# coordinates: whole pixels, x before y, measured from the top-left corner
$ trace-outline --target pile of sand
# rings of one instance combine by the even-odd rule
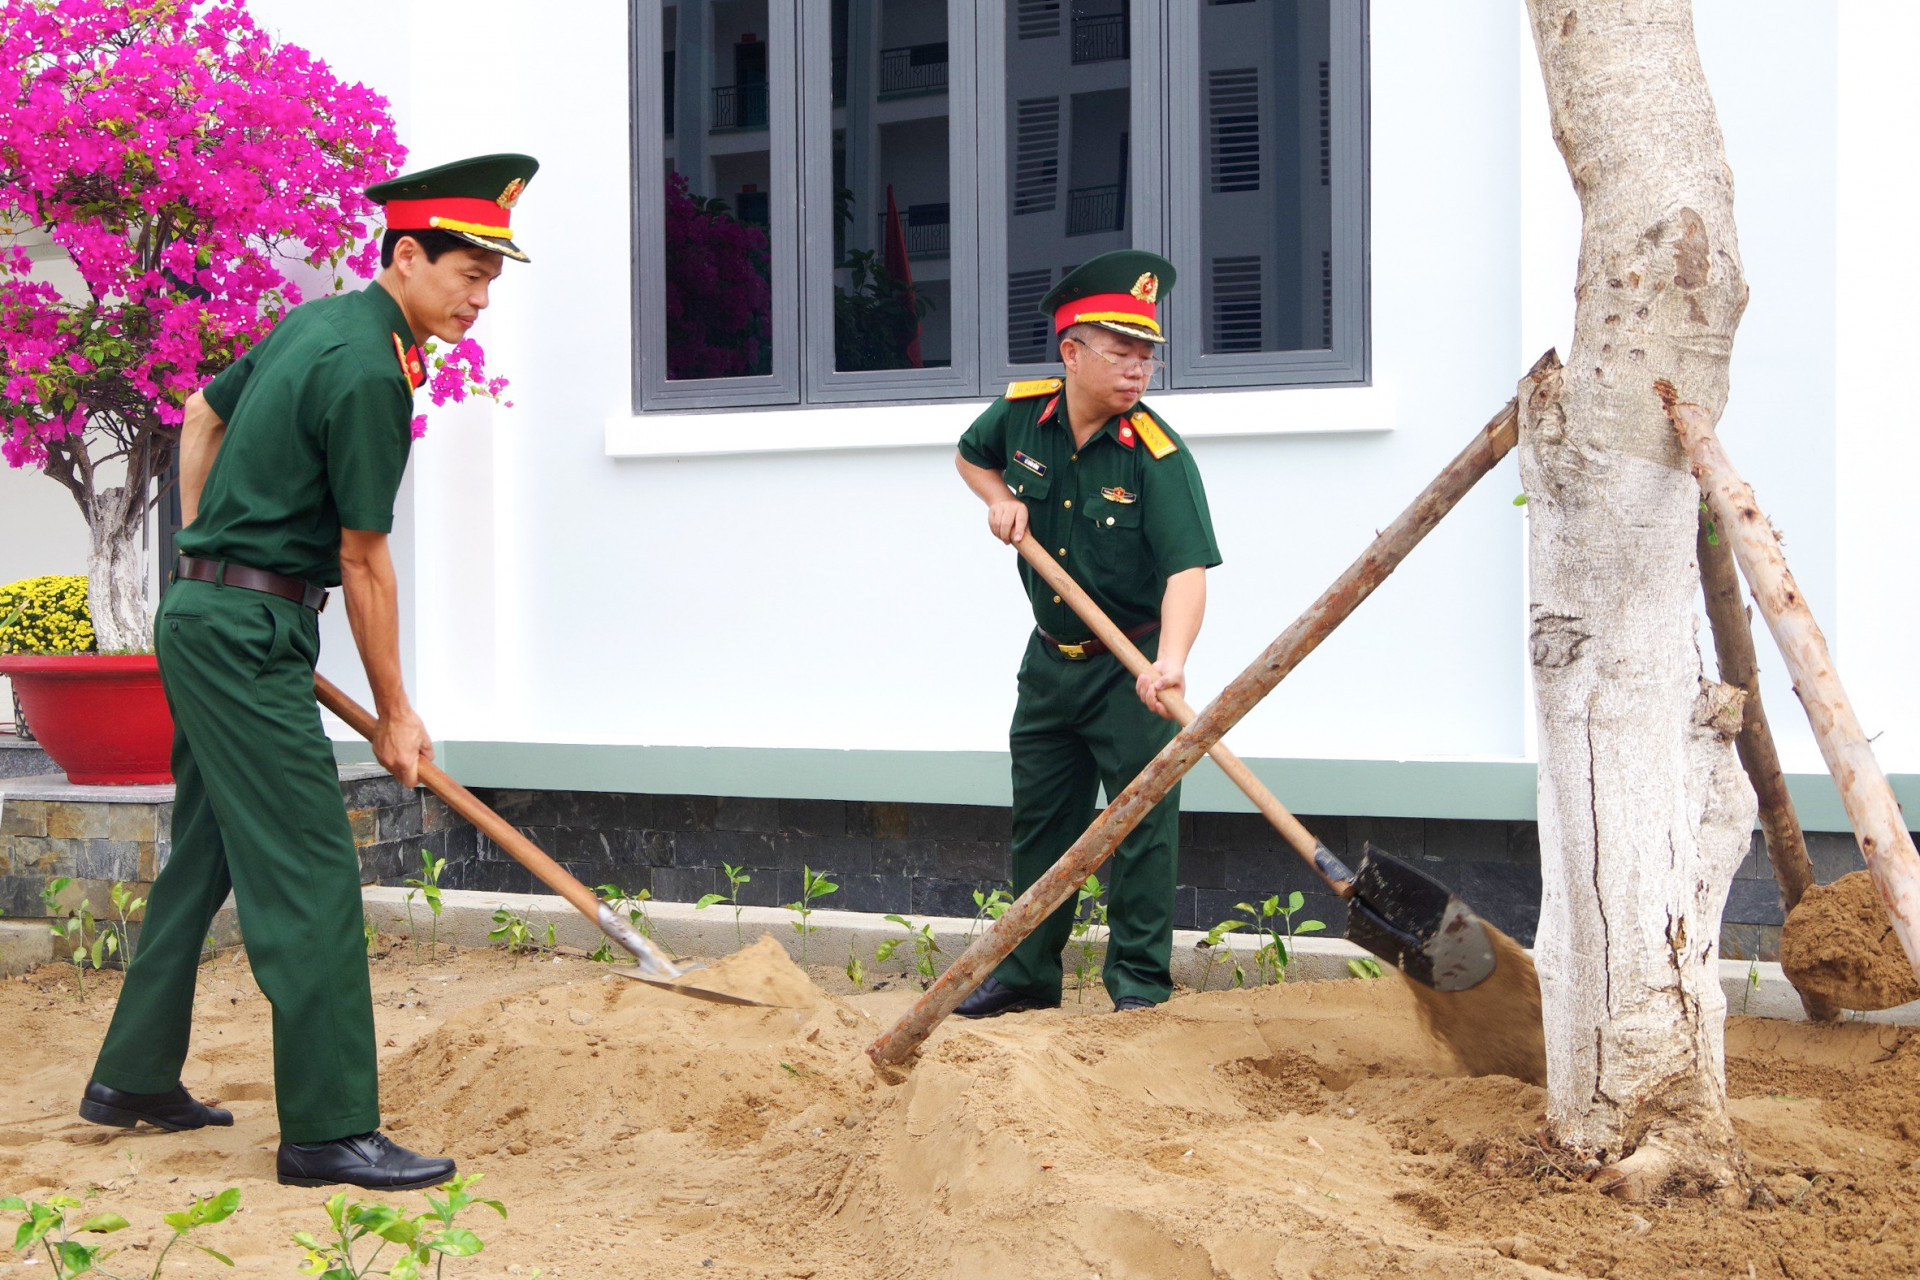
[[[1869,872],[1859,870],[1826,885],[1811,886],[1782,926],[1780,964],[1796,988],[1846,1009],[1875,1010],[1890,1008],[1920,999],[1920,983],[1890,924],[1888,913]]]
[[[1509,1077],[1470,1078],[1421,1030],[1407,988],[1390,979],[1186,995],[1151,1013],[1107,1014],[1105,1002],[940,1027],[902,1084],[883,1084],[862,1051],[917,992],[828,995],[766,941],[704,971],[706,983],[782,996],[778,1007],[715,1005],[619,978],[583,961],[521,961],[476,951],[435,969],[391,957],[375,967],[389,1126],[408,1146],[455,1154],[513,1213],[507,1223],[476,1220],[489,1249],[448,1276],[646,1277],[947,1278],[954,1280],[1300,1280],[1356,1277],[1687,1276],[1889,1276],[1920,1272],[1920,1038],[1879,1024],[1820,1026],[1732,1019],[1727,1038],[1735,1124],[1768,1191],[1758,1209],[1732,1209],[1697,1199],[1629,1205],[1610,1200],[1534,1138],[1544,1124],[1542,1090]],[[225,1185],[242,1185],[246,1210],[207,1238],[240,1261],[234,1275],[283,1275],[299,1260],[288,1233],[318,1226],[325,1193],[273,1186],[268,1011],[237,967],[204,990],[190,1084],[236,1109],[233,1130],[127,1137],[71,1118],[104,1012],[28,983],[0,983],[0,1019],[25,1031],[0,1123],[0,1194],[105,1186],[100,1205],[128,1215],[156,1246],[158,1214]]]

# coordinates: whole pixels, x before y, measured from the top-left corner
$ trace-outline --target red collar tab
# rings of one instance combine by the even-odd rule
[[[1133,427],[1123,421],[1118,428],[1116,435],[1120,444],[1129,449],[1135,448],[1137,442]]]
[[[1045,423],[1052,417],[1059,403],[1059,396],[1056,395],[1048,401],[1039,417],[1038,422]]]
[[[407,378],[412,389],[417,390],[425,384],[427,379],[421,354],[416,345],[403,345],[399,334],[392,334],[393,342],[402,372]]]

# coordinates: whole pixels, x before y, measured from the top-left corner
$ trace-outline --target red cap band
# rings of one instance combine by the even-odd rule
[[[405,231],[434,229],[445,224],[453,224],[446,229],[469,231],[476,227],[489,229],[480,234],[494,234],[504,237],[510,228],[511,211],[494,200],[480,197],[449,197],[418,199],[396,199],[385,203],[387,229]]]
[[[1057,309],[1054,316],[1056,332],[1061,332],[1075,323],[1114,320],[1138,324],[1159,333],[1156,303],[1144,301],[1128,293],[1091,294],[1074,300]]]

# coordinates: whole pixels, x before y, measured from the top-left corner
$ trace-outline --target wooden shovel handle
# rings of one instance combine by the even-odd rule
[[[1349,898],[1353,891],[1352,874],[1320,841],[1301,824],[1243,762],[1220,740],[1209,749],[1208,755],[1243,792],[1306,863],[1339,895]],[[1019,553],[1136,678],[1152,668],[1150,661],[1030,534],[1014,544]],[[1195,719],[1197,714],[1179,694],[1163,689],[1158,696],[1183,728]]]
[[[422,759],[418,768],[420,781],[463,818],[486,835],[549,888],[600,927],[600,903],[594,893],[463,786],[430,761]],[[314,676],[316,700],[356,732],[371,741],[377,726],[377,719],[317,672]]]

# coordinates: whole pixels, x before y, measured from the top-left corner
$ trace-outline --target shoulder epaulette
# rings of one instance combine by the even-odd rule
[[[1056,377],[1024,381],[1014,381],[1009,383],[1003,397],[1010,400],[1030,398],[1053,393],[1059,391],[1064,384],[1062,379]]]
[[[1176,452],[1178,447],[1157,422],[1144,409],[1131,414],[1130,421],[1140,439],[1147,447],[1152,457],[1158,460]]]

